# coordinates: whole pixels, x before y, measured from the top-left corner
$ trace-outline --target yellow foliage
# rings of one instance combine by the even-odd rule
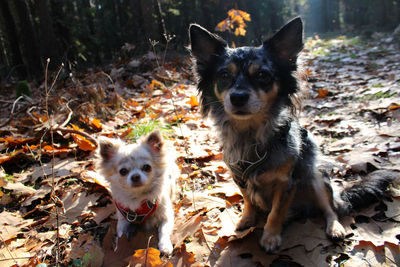
[[[218,31],[225,31],[227,30],[234,33],[236,36],[240,35],[244,36],[246,33],[245,27],[247,26],[245,22],[246,21],[251,21],[250,14],[244,11],[236,9],[232,9],[228,11],[228,17],[222,21],[218,23],[215,29]]]

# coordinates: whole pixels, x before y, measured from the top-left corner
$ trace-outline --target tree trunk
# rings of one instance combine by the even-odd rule
[[[39,18],[40,36],[40,41],[41,39],[40,45],[41,50],[42,60],[47,60],[47,58],[51,58],[50,59],[49,69],[56,69],[60,66],[61,62],[61,56],[59,52],[59,48],[53,26],[52,18],[50,17],[48,4],[48,0],[36,0],[35,2],[36,6],[37,14]]]
[[[141,0],[130,0],[130,4],[133,16],[135,29],[134,34],[135,34],[134,38],[138,43],[146,41],[145,36],[144,29],[143,24],[144,26],[144,22],[142,10],[142,5]]]
[[[19,44],[16,26],[13,18],[11,14],[8,2],[3,0],[4,1],[0,1],[0,16],[2,19],[0,20],[1,24],[1,30],[6,38],[5,47],[10,48],[3,52],[11,51],[10,56],[6,55],[10,58],[7,60],[11,60],[9,67],[15,67],[16,72],[21,79],[25,79],[27,75],[27,69],[23,67],[24,64],[21,52],[19,48]]]
[[[17,27],[19,44],[21,48],[23,60],[28,70],[28,75],[32,78],[40,78],[43,72],[43,66],[41,62],[39,47],[36,33],[34,29],[33,23],[29,6],[26,0],[9,0],[8,3],[12,14],[15,19]]]

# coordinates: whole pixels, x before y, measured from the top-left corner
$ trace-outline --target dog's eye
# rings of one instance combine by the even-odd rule
[[[129,173],[128,169],[124,168],[121,168],[119,171],[120,175],[124,176],[128,174]]]
[[[231,74],[226,70],[223,70],[219,72],[218,75],[221,79],[227,80],[231,78]]]
[[[142,166],[142,170],[145,172],[151,172],[152,168],[149,164],[146,164]]]
[[[268,72],[264,71],[258,71],[256,74],[256,79],[260,81],[265,83],[270,81],[271,80],[271,76]]]

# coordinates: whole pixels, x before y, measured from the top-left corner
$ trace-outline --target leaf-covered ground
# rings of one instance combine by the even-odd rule
[[[222,160],[222,153],[211,121],[200,118],[190,60],[186,57],[172,57],[163,67],[159,67],[154,53],[150,53],[140,58],[121,61],[104,69],[70,74],[63,70],[54,84],[55,73],[48,78],[48,86],[30,84],[31,96],[15,100],[14,85],[2,84],[0,123],[1,174],[0,179],[0,266],[20,266],[53,265],[57,262],[64,266],[134,266],[147,262],[148,266],[262,266],[286,264],[308,266],[342,265],[347,266],[400,266],[400,192],[398,184],[391,188],[391,196],[372,206],[342,220],[348,232],[346,240],[335,243],[325,237],[323,220],[319,218],[292,222],[284,230],[282,247],[277,253],[265,254],[257,243],[263,229],[256,228],[240,233],[234,231],[242,209],[242,198]],[[400,171],[400,56],[395,41],[389,36],[376,34],[372,40],[340,37],[328,40],[309,39],[301,60],[309,82],[300,118],[303,125],[313,133],[324,155],[335,164],[331,175],[338,185],[377,170]],[[175,249],[171,257],[160,256],[156,246],[157,234],[140,232],[129,240],[124,237],[119,242],[118,250],[114,251],[115,210],[104,179],[96,174],[95,157],[96,138],[101,135],[121,138],[133,142],[140,134],[159,127],[176,150],[181,174],[177,181],[177,191],[175,228],[172,238]]]

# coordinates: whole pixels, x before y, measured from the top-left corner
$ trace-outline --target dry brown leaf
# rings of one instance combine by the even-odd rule
[[[400,241],[395,237],[399,234],[398,223],[396,222],[378,222],[374,221],[370,223],[355,224],[357,228],[353,231],[354,235],[351,239],[361,242],[371,242],[375,247],[383,246],[387,242],[396,244]]]
[[[387,206],[387,210],[385,211],[385,215],[389,218],[394,220],[400,222],[400,200],[398,199],[393,198],[391,202],[387,201],[384,201],[384,202]]]
[[[16,235],[20,233],[35,221],[32,219],[23,219],[20,213],[18,212],[12,212],[4,211],[0,213],[0,233],[3,240],[6,241],[16,237]]]
[[[94,216],[93,220],[95,221],[97,225],[100,225],[101,222],[107,218],[112,214],[115,212],[115,208],[114,203],[111,203],[104,207],[96,207],[92,209]]]
[[[206,219],[205,218],[203,214],[204,210],[203,211],[198,213],[195,215],[188,218],[186,215],[183,219],[183,217],[176,217],[173,235],[171,236],[171,240],[174,245],[176,246],[180,246],[187,236],[190,236],[194,234],[200,228],[202,220]]]
[[[385,249],[384,245],[380,246],[375,246],[372,242],[366,241],[361,241],[353,250],[353,255],[347,260],[343,264],[344,267],[361,266],[359,267],[380,266],[396,266],[396,263],[389,258],[385,255]],[[389,251],[392,252],[389,248]]]
[[[171,259],[171,263],[172,263],[174,267],[186,267],[195,265],[198,266],[200,265],[196,264],[196,261],[192,252],[188,252],[186,249],[186,245],[184,243],[179,247],[175,247],[173,256]]]
[[[104,255],[103,251],[99,245],[92,235],[88,234],[80,234],[78,239],[74,239],[71,243],[71,250],[66,259],[65,264],[72,260],[77,259],[82,259],[82,265],[85,266],[92,267],[101,266],[103,262]]]
[[[35,194],[37,190],[36,190],[33,188],[26,186],[19,182],[14,182],[16,183],[10,182],[7,183],[7,184],[2,187],[5,189],[10,190],[14,193],[12,194],[16,194],[24,196],[31,196]]]
[[[24,246],[25,239],[21,239],[9,242],[7,246],[2,246],[0,249],[0,266],[4,267],[13,266],[22,266],[30,261],[30,258],[34,257],[35,255],[34,253],[27,251],[27,250]]]

